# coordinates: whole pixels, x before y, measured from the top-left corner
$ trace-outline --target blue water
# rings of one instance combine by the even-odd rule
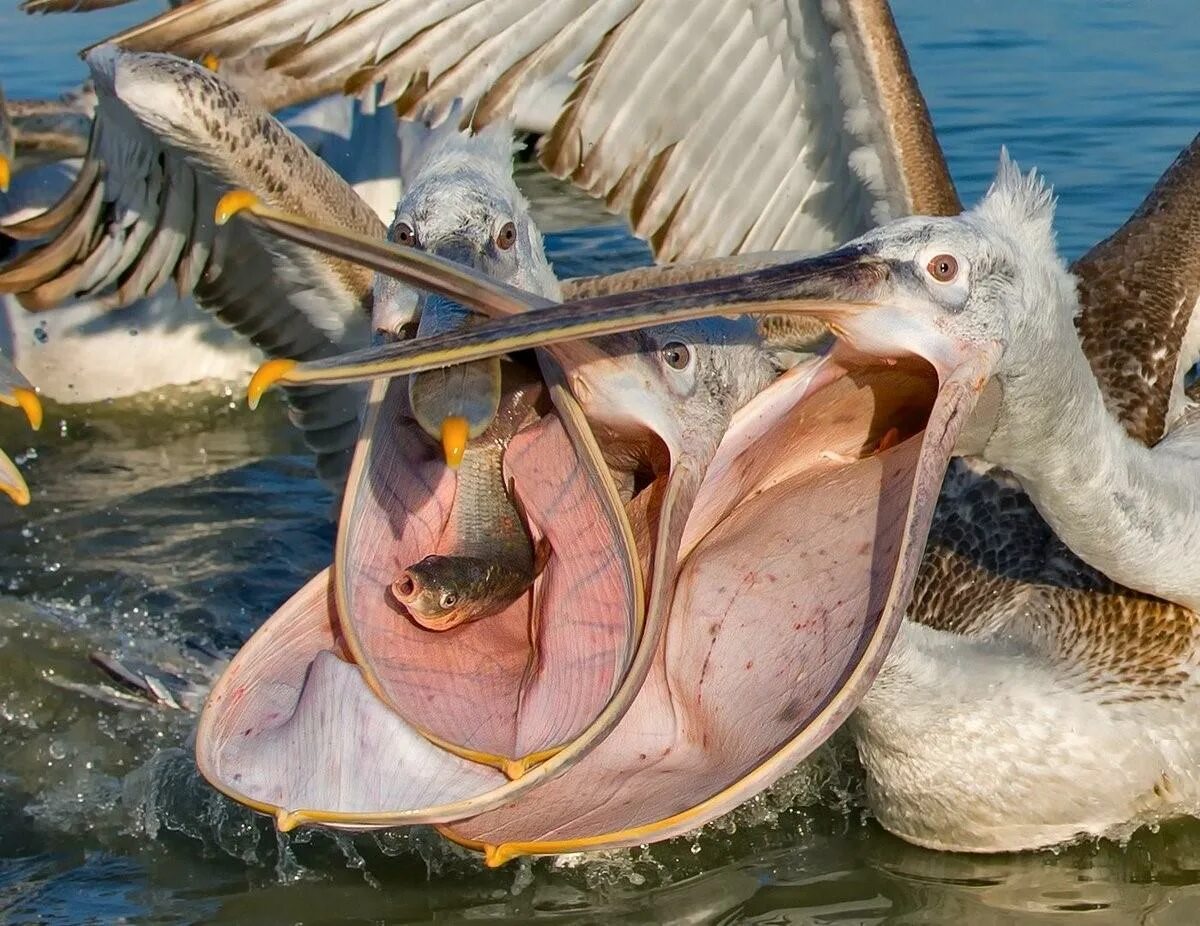
[[[37,498],[28,510],[0,512],[0,923],[334,923],[499,921],[750,923],[1026,923],[1074,919],[1088,923],[1200,923],[1200,825],[1185,823],[1137,835],[1129,845],[1087,844],[1052,853],[980,859],[919,851],[884,834],[863,811],[855,775],[829,756],[817,779],[798,782],[772,806],[697,838],[564,869],[545,861],[488,872],[421,834],[334,840],[318,833],[279,842],[265,822],[226,803],[196,779],[188,750],[192,718],[161,711],[140,712],[103,703],[85,656],[94,647],[173,666],[182,677],[204,677],[208,652],[227,651],[330,557],[329,496],[316,484],[308,458],[276,407],[252,416],[229,397],[175,406],[168,416],[126,407],[99,407],[67,417],[53,412],[37,439],[4,421],[3,446],[18,451]],[[1001,145],[1046,173],[1059,191],[1059,242],[1072,257],[1116,227],[1200,126],[1200,83],[1194,75],[1200,20],[1194,0],[1127,3],[1075,0],[1018,3],[897,1],[896,15],[956,180],[967,202],[985,190]],[[8,4],[0,12],[0,79],[12,97],[46,95],[68,89],[84,75],[77,48],[158,9],[148,0],[112,11],[73,17],[28,18]],[[638,255],[607,250],[620,236],[596,229],[550,237],[555,263],[566,274],[627,263]],[[540,212],[559,225],[596,225],[600,213],[528,176]]]

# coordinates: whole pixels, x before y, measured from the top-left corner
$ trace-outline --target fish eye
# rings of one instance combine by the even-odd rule
[[[660,349],[660,355],[668,367],[678,371],[685,370],[692,362],[692,351],[685,343],[678,341],[670,341]]]
[[[441,596],[439,604],[441,608],[446,609],[452,608],[457,604],[458,596],[453,592],[444,592]]]
[[[515,225],[512,221],[507,221],[499,230],[495,238],[495,242],[501,250],[510,250],[515,243],[517,235]]]
[[[415,231],[411,225],[405,222],[400,222],[395,227],[395,241],[402,245],[414,247],[418,244],[417,236]]]
[[[933,257],[929,262],[926,269],[929,274],[935,280],[941,283],[950,283],[957,277],[959,267],[956,258],[949,254],[940,254]]]

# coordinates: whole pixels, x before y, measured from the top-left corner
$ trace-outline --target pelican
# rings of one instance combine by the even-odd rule
[[[713,93],[697,93],[696,111],[677,103],[679,123],[661,130],[645,115],[656,111],[644,99],[625,106],[621,95],[606,98],[598,88],[628,79],[630,74],[646,74],[648,63],[673,64],[680,59],[680,51],[664,38],[658,38],[653,30],[632,28],[635,16],[639,27],[667,21],[664,6],[639,5],[627,21],[630,26],[611,33],[609,40],[597,48],[586,78],[576,88],[576,106],[561,119],[543,150],[544,159],[548,152],[566,152],[565,161],[573,172],[599,190],[612,194],[613,202],[635,211],[636,227],[658,243],[660,255],[683,254],[693,241],[727,240],[744,251],[763,247],[792,247],[784,242],[780,227],[789,232],[803,227],[828,236],[827,246],[879,220],[910,212],[951,213],[959,211],[956,199],[898,40],[887,41],[895,33],[883,4],[823,5],[820,10],[805,6],[798,14],[793,7],[783,8],[774,19],[758,20],[734,5],[723,5],[723,9],[697,8],[697,16],[706,16],[706,21],[728,14],[734,25],[743,25],[743,28],[713,29],[712,32],[728,39],[730,59],[740,67],[713,66]],[[1145,817],[1128,812],[1128,806],[1098,798],[1095,806],[1080,807],[1052,788],[1046,791],[1055,797],[1055,808],[1068,818],[1066,823],[1036,819],[1043,806],[1030,807],[1030,820],[1016,822],[1010,818],[980,821],[977,828],[971,825],[972,811],[965,800],[945,810],[949,794],[952,798],[969,790],[961,787],[963,778],[951,778],[946,765],[954,762],[954,755],[943,750],[940,765],[929,766],[941,770],[942,777],[913,784],[910,778],[906,792],[904,770],[891,769],[879,759],[880,752],[872,753],[863,736],[858,737],[865,765],[872,783],[873,806],[888,828],[927,845],[985,850],[998,848],[1026,848],[1063,839],[1066,829],[1074,833],[1105,833],[1136,820],[1152,818],[1160,810],[1162,815],[1179,811],[1152,807]],[[796,749],[781,749],[755,768],[754,786],[761,787],[821,735],[822,729],[841,719],[865,688],[864,675],[873,675],[880,652],[885,651],[898,626],[908,594],[906,583],[914,581],[915,567],[911,565],[913,550],[920,547],[930,516],[928,496],[942,475],[936,462],[943,449],[939,441],[919,440],[921,453],[914,460],[912,441],[924,432],[900,428],[901,444],[883,447],[887,441],[866,429],[859,447],[849,449],[861,452],[865,448],[871,451],[864,460],[897,461],[901,452],[911,455],[905,458],[905,471],[914,474],[903,489],[903,498],[926,501],[909,507],[908,520],[901,519],[891,539],[896,542],[876,545],[899,556],[906,567],[886,570],[896,581],[888,586],[885,600],[872,610],[875,629],[863,637],[861,671],[850,671],[844,691],[857,691],[858,694],[834,701],[836,709],[813,717],[797,709],[796,723],[811,734],[796,738],[802,740]],[[845,184],[820,182],[798,148],[789,148],[787,142],[801,134],[781,132],[785,142],[780,144],[778,157],[770,165],[753,174],[762,184],[745,184],[746,175],[739,172],[755,159],[743,157],[748,147],[731,140],[741,135],[721,135],[730,140],[725,146],[712,145],[712,135],[695,128],[699,123],[687,120],[691,112],[700,111],[701,103],[731,101],[747,86],[760,90],[756,102],[770,98],[772,90],[782,89],[780,96],[793,101],[804,95],[793,89],[801,82],[796,76],[811,67],[816,85],[826,88],[849,75],[858,79],[857,92],[851,91],[849,107],[841,101],[840,95],[828,93],[825,98],[833,115],[843,117],[852,110],[858,114],[854,119],[829,118],[822,123],[814,120],[811,112],[797,117],[804,126],[817,123],[827,129],[824,138],[839,155],[819,160],[819,169],[839,173],[846,180]],[[1108,402],[1119,401],[1122,393],[1118,377],[1103,370],[1127,370],[1129,365],[1122,365],[1123,359],[1138,365],[1153,364],[1156,375],[1162,367],[1170,371],[1166,377],[1144,377],[1147,381],[1174,383],[1176,366],[1182,367],[1180,350],[1184,332],[1172,329],[1171,346],[1164,353],[1138,348],[1133,356],[1121,344],[1107,345],[1105,353],[1093,348],[1086,352]],[[509,34],[540,43],[540,37],[552,32],[555,37],[549,44],[538,46],[538,55],[523,54],[521,67],[509,73],[505,93],[515,91],[523,80],[541,66],[552,69],[573,53],[571,42],[581,34],[581,29],[563,31],[546,19],[546,33],[528,28],[528,21]],[[324,42],[316,42],[308,52],[299,44],[275,60],[299,73],[303,60],[311,63],[322,53],[349,47],[358,54],[363,46],[355,46],[358,31],[369,24],[378,25],[378,18],[397,6],[374,6],[358,21],[329,19],[335,23]],[[950,376],[959,367],[946,365],[953,357],[937,357],[944,364],[940,372],[946,377],[940,384],[947,397],[941,412],[956,412],[939,419],[940,424],[961,423],[963,403],[974,400],[976,387],[989,358],[976,355],[981,364],[965,380]],[[797,26],[797,23],[825,34],[828,43],[815,43],[818,49],[809,56],[781,57],[769,39],[782,24]],[[438,85],[420,77],[415,82],[408,82],[402,71],[416,57],[415,50],[430,34],[413,32],[406,37],[402,27],[386,34],[404,44],[415,35],[418,45],[406,46],[395,53],[386,64],[395,66],[400,74],[391,87],[409,88],[414,83],[416,90],[410,97],[428,102],[428,95],[419,91]],[[203,8],[211,14],[216,7],[212,1],[188,7],[161,19],[127,40],[134,43],[160,40],[164,33],[152,30],[167,27],[181,29]],[[1112,319],[1129,308],[1118,300],[1088,302],[1081,315],[1081,325],[1094,321],[1102,339],[1105,328],[1112,329]],[[760,137],[775,137],[767,134],[771,119],[779,106],[755,105],[744,109],[744,117],[736,122],[738,131],[752,125]],[[853,227],[840,231],[814,218],[834,195],[829,190],[846,192],[851,208],[831,211]],[[964,439],[964,447],[974,446],[978,427],[987,435],[985,413],[1003,398],[994,387],[983,394],[982,406]],[[488,56],[478,55],[465,66],[445,72],[442,89],[478,73],[477,67]],[[998,618],[977,631],[987,643],[1002,651],[1004,620]],[[692,290],[702,302],[686,311],[705,312],[705,304],[722,297],[723,307],[730,308],[725,295],[705,285]],[[936,832],[923,834],[912,823],[913,807],[925,811]],[[320,604],[320,585],[309,591],[301,601],[300,614],[315,614],[310,606]],[[1054,665],[1053,646],[1035,638],[1028,648]],[[1151,613],[1163,606],[1119,588],[1110,593],[1122,602],[1148,600]],[[215,48],[222,36],[222,28],[209,29],[203,37],[189,40]],[[276,24],[287,18],[281,4],[263,4],[259,12],[273,16]],[[890,755],[909,749],[911,754],[911,735],[908,740],[898,735],[890,741]],[[1011,180],[997,184],[995,204],[1021,185]],[[859,349],[895,350],[897,345],[872,341],[867,333]],[[1066,635],[1056,641],[1069,651],[1072,646],[1064,641],[1077,640],[1077,623],[1067,622]],[[990,776],[996,764],[983,764],[974,770],[985,798],[988,797],[983,779],[985,771]],[[742,282],[732,291],[742,297],[753,297],[748,306],[761,301],[759,297],[770,289],[746,293]],[[1097,685],[1093,691],[1105,687],[1085,671],[1074,676],[1082,686]],[[627,838],[661,838],[669,829],[641,830]],[[826,195],[812,195],[798,209],[793,194],[808,188]],[[950,635],[956,644],[975,645],[978,641],[970,632]],[[486,329],[457,336],[459,344],[488,337]],[[681,81],[695,87],[707,86],[686,69],[681,69]],[[818,457],[830,464],[845,463],[853,454],[839,449],[836,457]],[[1023,602],[1029,597],[1029,580],[1018,582],[1016,600]],[[920,393],[919,383],[927,380],[918,374],[908,384],[903,394]],[[1175,793],[1159,780],[1145,785],[1149,793],[1157,795],[1155,784],[1165,795]],[[708,187],[693,181],[698,177],[721,177],[724,184]],[[776,280],[766,269],[755,278],[756,285],[771,284]],[[653,93],[655,99],[667,98],[660,81],[643,93]],[[765,77],[781,69],[792,79],[772,83]],[[905,623],[903,632],[909,636],[923,617],[919,612],[912,614],[918,623]],[[722,482],[716,476],[725,471],[715,463],[709,480],[714,487]],[[647,312],[646,324],[666,321],[662,313]],[[497,113],[512,114],[499,105],[502,93],[491,98]],[[1025,810],[1024,800],[1009,800],[1007,809]],[[587,322],[567,334],[594,333]],[[1086,280],[1088,261],[1077,264],[1076,272]],[[816,268],[809,266],[809,284],[822,277]],[[744,440],[751,443],[749,431],[739,429],[736,423],[731,433],[742,434]],[[312,372],[331,377],[337,371],[330,366]],[[714,277],[729,269],[729,264],[708,269]],[[296,33],[314,34],[303,22],[296,24]],[[696,825],[701,815],[690,815],[681,825]],[[728,219],[714,204],[728,205],[732,211]],[[744,414],[761,413],[764,409],[755,403]],[[969,701],[969,706],[979,706],[986,719],[988,706]],[[998,652],[998,664],[1011,665],[1002,658],[1012,653]],[[1039,226],[1038,222],[1027,223],[1033,238]],[[833,266],[839,274],[849,273],[848,265]],[[469,293],[458,292],[452,298],[468,301]],[[642,285],[654,280],[654,273],[642,276]],[[613,319],[613,325],[629,324],[628,318]],[[813,290],[797,293],[805,299],[813,298]],[[867,390],[881,402],[882,390]],[[899,338],[903,334],[903,326],[889,332]],[[594,26],[600,13],[594,13],[587,23]],[[1140,643],[1130,644],[1130,652],[1139,652]],[[255,658],[247,655],[244,665],[249,668]],[[754,474],[756,479],[767,479],[761,469]],[[1094,624],[1090,632],[1093,638],[1101,632]],[[1013,775],[1014,787],[1020,787],[1022,779]],[[967,821],[955,831],[954,820]],[[590,122],[583,122],[583,114],[593,114]],[[558,132],[558,126],[569,126],[573,130]],[[842,325],[846,318],[833,318],[835,324]],[[845,375],[835,378],[845,388]],[[480,107],[483,113],[494,111],[487,105]],[[243,18],[238,25],[249,24],[250,16]],[[734,152],[724,158],[713,152]],[[1031,202],[1037,197],[1027,194],[1024,201]],[[889,805],[889,797],[897,795],[894,805]],[[605,152],[617,152],[609,161]],[[456,359],[470,359],[466,355],[456,354]],[[641,67],[630,67],[631,62],[640,62]],[[1073,662],[1068,665],[1073,671],[1079,668]],[[835,397],[823,391],[831,403]],[[989,212],[981,206],[976,214]],[[744,305],[733,299],[734,308]],[[521,342],[508,342],[507,349]],[[994,379],[984,376],[984,385]],[[1019,651],[1025,640],[1013,647]],[[231,35],[234,30],[226,29],[223,34]],[[284,40],[278,32],[272,38]],[[947,537],[955,533],[947,527]],[[530,792],[530,798],[536,797],[537,791]],[[923,273],[928,265],[916,269]],[[1156,402],[1162,391],[1154,393]],[[577,311],[579,306],[571,306],[570,311]],[[1090,340],[1085,330],[1084,343]],[[753,69],[762,64],[762,72]],[[790,279],[781,271],[781,279]],[[379,375],[374,367],[370,375]],[[904,478],[896,483],[904,487]],[[868,554],[874,548],[867,543]],[[671,34],[676,34],[673,20]],[[452,32],[449,25],[442,32]],[[471,355],[477,359],[487,354]],[[861,266],[855,272],[864,274]],[[818,380],[805,380],[810,385]]]
[[[97,402],[175,386],[223,389],[244,376],[262,359],[262,352],[188,299],[164,288],[161,274],[132,283],[102,274],[86,288],[78,277],[41,290],[40,297],[24,291],[4,298],[7,332],[0,345],[32,378],[44,396],[67,405]],[[7,101],[5,126],[10,124],[14,150],[9,161],[0,149],[0,173],[11,166],[13,185],[3,198],[2,224],[15,227],[9,234],[27,237],[44,232],[54,213],[38,219],[62,199],[78,175],[74,160],[87,154],[92,119],[98,104],[96,89],[88,82],[59,100]],[[401,136],[407,132],[390,106],[368,115],[351,100],[331,97],[304,108],[286,123],[307,145],[333,165],[377,215],[388,221],[402,188],[399,175]],[[265,53],[243,56],[220,65],[221,80],[269,111],[284,108],[308,98],[288,78],[263,68]],[[133,344],[138,347],[136,364],[112,364],[111,357],[127,352]],[[109,92],[107,120],[117,119],[121,104]],[[184,221],[178,201],[171,221]],[[58,307],[54,313],[40,313],[49,301]],[[155,145],[170,144],[169,139],[155,138]]]
[[[813,253],[827,248],[893,215],[954,213],[960,207],[888,6],[880,0],[809,1],[762,11],[750,3],[711,3],[688,14],[711,25],[706,43],[690,50],[669,3],[556,4],[548,12],[512,6],[505,15],[475,21],[476,3],[430,24],[416,4],[390,0],[349,21],[336,14],[316,22],[287,3],[205,2],[180,7],[111,39],[122,47],[219,59],[222,75],[240,66],[251,75],[246,86],[278,82],[290,102],[321,96],[356,73],[356,88],[381,105],[395,101],[405,114],[448,111],[456,98],[475,128],[506,118],[547,133],[541,148],[542,163],[627,215],[636,234],[648,239],[659,262],[746,255],[754,263],[775,260],[767,251]],[[823,331],[809,319],[764,320],[774,343],[808,350]],[[660,80],[635,80],[632,75],[658,74],[668,67],[673,76],[666,96]],[[370,45],[387,67],[360,67],[362,50]],[[31,11],[85,8],[91,4],[30,4]],[[735,267],[725,263],[695,270],[710,273]],[[53,324],[48,318],[24,321],[30,328]],[[668,94],[675,101],[669,114],[661,106]],[[353,150],[372,149],[365,138]]]
[[[764,465],[742,430],[780,433],[794,471],[860,466],[865,458],[884,460],[882,482],[844,485],[842,526],[873,520],[875,566],[860,574],[851,556],[839,565],[845,583],[857,576],[881,614],[883,647],[897,634],[883,667],[860,663],[875,679],[851,720],[874,811],[887,829],[921,846],[958,851],[1013,851],[1051,845],[1080,836],[1122,835],[1139,825],[1200,811],[1200,771],[1191,757],[1200,740],[1191,667],[1197,658],[1197,592],[1184,543],[1194,528],[1194,429],[1182,382],[1198,351],[1189,331],[1197,293],[1195,203],[1200,184],[1200,136],[1178,158],[1127,223],[1068,270],[1054,247],[1052,193],[1035,174],[1023,175],[1005,156],[988,197],[962,216],[893,220],[826,256],[722,278],[565,304],[455,335],[281,370],[284,382],[347,382],[576,337],[738,311],[816,314],[839,331],[841,345],[796,383],[790,399],[811,412],[841,397],[824,430],[788,430],[764,407],[755,426],[735,422],[722,446],[736,456],[710,470],[710,493],[754,501],[766,491],[751,476]],[[517,854],[620,844],[673,834],[681,814],[607,833],[608,821],[574,840],[537,835],[564,830],[550,790],[533,792],[516,805],[518,815],[450,825],[498,860]],[[511,314],[519,295],[396,250],[389,269],[494,314]],[[898,434],[846,454],[834,442],[854,416],[836,389],[839,365],[865,383],[881,360],[891,379],[891,399],[859,389],[858,406]],[[818,575],[809,587],[773,599],[776,612],[801,601],[819,611],[833,602]],[[761,787],[799,756],[785,747],[743,779]],[[1119,319],[1143,318],[1155,350],[1112,336]],[[796,693],[778,682],[758,687],[759,711],[770,714]],[[722,589],[684,581],[673,592],[701,611]],[[358,246],[348,239],[309,227],[302,236],[350,257]],[[733,547],[723,551],[737,575],[753,576],[764,554],[760,543],[740,562]],[[936,515],[931,504],[950,454],[975,455],[951,468]],[[583,797],[566,808],[574,821],[598,819]],[[819,504],[802,479],[791,491],[796,506]],[[699,764],[679,771],[681,791],[704,779]],[[609,794],[597,781],[575,778],[575,793]],[[256,222],[287,232],[291,220],[265,212]],[[359,255],[382,268],[379,251],[361,247]],[[903,541],[886,543],[895,521],[904,526]],[[833,587],[841,602],[855,593],[844,583]],[[699,693],[676,691],[676,706]],[[684,811],[692,826],[707,817]]]

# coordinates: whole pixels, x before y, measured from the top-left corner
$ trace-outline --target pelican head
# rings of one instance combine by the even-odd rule
[[[700,469],[705,468],[736,411],[752,399],[770,380],[774,372],[751,319],[742,317],[681,322],[589,340],[560,343],[549,349],[565,373],[566,380],[593,428],[613,440],[605,445],[623,449],[640,446],[645,464],[650,462],[661,442],[672,464],[691,457]]]
[[[910,217],[877,228],[824,259],[828,267],[823,279],[813,281],[812,294],[852,298],[853,303],[833,308],[829,320],[860,352],[883,357],[919,356],[947,374],[969,354],[986,350],[996,352],[994,375],[1005,378],[1045,359],[1043,351],[1052,347],[1076,308],[1075,282],[1056,249],[1053,227],[1054,202],[1052,192],[1033,171],[1025,176],[1004,153],[996,179],[982,203],[959,216],[942,218]],[[839,290],[839,282],[854,286]]]
[[[451,129],[434,133],[429,144],[413,164],[413,182],[398,205],[388,236],[393,242],[445,258],[509,284],[552,298],[558,297],[558,283],[544,255],[542,238],[530,215],[528,204],[512,179],[512,126],[494,125],[472,136]],[[462,457],[466,441],[482,434],[498,410],[500,377],[498,361],[491,361],[417,375],[410,380],[410,403],[417,420],[429,436],[442,442],[448,463],[455,465]],[[436,297],[419,299],[410,289],[381,274],[375,284],[375,327],[386,338],[398,336],[404,324],[419,316],[418,336],[426,336],[471,323],[473,314],[455,303]]]

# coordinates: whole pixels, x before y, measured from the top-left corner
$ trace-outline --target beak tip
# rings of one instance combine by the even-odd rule
[[[223,226],[235,215],[241,211],[252,210],[260,204],[259,197],[251,191],[243,189],[234,189],[224,194],[218,202],[214,211],[214,218],[217,226]]]
[[[214,54],[210,52],[203,55],[201,59],[201,64],[207,69],[215,73],[219,71],[220,59]]]
[[[469,424],[466,418],[461,416],[449,416],[443,420],[441,428],[441,441],[447,466],[452,469],[457,469],[462,461],[469,436]]]
[[[11,165],[8,157],[0,156],[0,192],[8,193],[11,179]]]
[[[5,481],[0,484],[0,491],[7,495],[12,502],[20,507],[24,507],[30,504],[31,498],[31,494],[23,479],[18,476],[12,481]]]
[[[485,844],[483,848],[485,866],[489,868],[497,868],[502,866],[520,854],[511,850],[509,846],[502,844],[498,845],[494,844]]]
[[[13,391],[18,404],[25,413],[31,427],[35,431],[39,430],[43,422],[44,414],[40,401],[34,391],[21,387],[16,387]]]
[[[274,358],[263,363],[253,375],[247,388],[247,401],[251,410],[255,410],[258,406],[264,393],[273,385],[284,377],[297,366],[297,361],[283,358]]]

